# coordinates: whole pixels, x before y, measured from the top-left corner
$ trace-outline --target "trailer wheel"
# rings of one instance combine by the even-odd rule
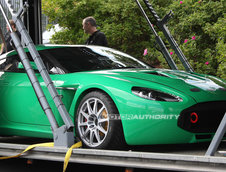
[[[106,94],[102,92],[98,91],[93,91],[84,96],[79,105],[76,116],[75,120],[76,130],[76,136],[83,142],[83,146],[85,147],[99,149],[115,149],[120,148],[122,143],[125,144],[122,128],[121,121],[119,118],[118,111],[114,103],[110,97]]]

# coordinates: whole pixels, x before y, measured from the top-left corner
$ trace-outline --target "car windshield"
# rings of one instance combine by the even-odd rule
[[[59,68],[65,72],[70,73],[84,71],[99,70],[110,69],[133,68],[143,68],[147,69],[151,67],[129,55],[113,49],[109,48],[94,46],[91,46],[87,47],[59,47],[52,49],[48,49],[39,51],[40,55],[44,58],[50,60],[53,65],[55,68]]]

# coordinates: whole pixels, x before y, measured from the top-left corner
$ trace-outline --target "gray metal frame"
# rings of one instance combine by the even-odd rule
[[[35,91],[37,97],[44,111],[47,116],[52,128],[54,139],[54,146],[63,146],[70,147],[74,142],[74,135],[73,128],[74,130],[74,125],[57,91],[40,56],[36,49],[32,40],[21,19],[21,17],[28,7],[27,3],[21,8],[19,10],[17,14],[15,14],[11,5],[11,4],[6,1],[6,3],[12,15],[13,20],[15,23],[19,32],[20,32],[21,36],[33,59],[40,73],[57,108],[65,124],[65,125],[59,127],[49,104],[46,98],[34,71],[31,66],[28,58],[21,44],[21,40],[19,39],[17,35],[12,29],[9,23],[9,21],[5,13],[1,3],[0,4],[1,11],[10,29],[11,35],[13,41],[22,63],[26,71],[32,85]]]

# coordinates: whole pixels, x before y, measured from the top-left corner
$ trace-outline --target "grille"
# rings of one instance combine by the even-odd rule
[[[178,119],[178,126],[183,129],[190,132],[197,133],[212,133],[216,132],[217,129],[226,111],[226,101],[221,101],[219,102],[210,102],[200,103],[190,107],[182,111]]]

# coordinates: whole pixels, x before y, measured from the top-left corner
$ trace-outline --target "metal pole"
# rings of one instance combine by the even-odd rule
[[[1,2],[0,3],[0,8],[3,15],[9,27],[11,33],[10,34],[16,48],[22,63],[27,73],[33,87],[40,103],[49,120],[53,131],[55,131],[58,127],[58,125],[55,119],[51,109],[43,92],[36,76],[34,71],[31,66],[28,58],[26,53],[25,53],[17,34],[14,32],[10,24],[3,8]]]
[[[152,31],[155,36],[159,36],[158,35],[154,28],[147,15],[146,14],[146,13],[140,3],[139,0],[135,0],[143,15],[148,23],[148,24],[150,27]]]
[[[36,49],[32,40],[21,19],[21,15],[25,12],[28,6],[26,2],[24,7],[20,8],[17,14],[11,13],[14,21],[20,33],[22,38],[30,53],[34,61],[37,66],[40,73],[57,108],[57,109],[61,116],[65,124],[65,125],[59,127],[49,104],[46,98],[34,71],[31,66],[28,58],[22,47],[21,42],[18,37],[16,33],[12,30],[11,26],[9,25],[11,32],[11,36],[16,48],[23,65],[27,73],[33,87],[40,103],[44,111],[47,116],[53,130],[54,140],[54,146],[63,146],[70,147],[74,142],[74,132],[73,134],[74,125],[71,119],[69,114],[66,109],[52,81],[42,60],[37,50]],[[0,4],[1,10],[5,18],[5,19],[9,24],[7,17],[5,14],[4,10]],[[7,3],[8,8],[11,9],[10,4]]]
[[[194,72],[194,71],[187,59],[173,37],[165,24],[161,26],[160,27],[163,33],[169,42],[172,48],[173,49],[180,60],[182,64],[186,70],[186,71],[190,72]]]
[[[172,11],[161,20],[157,13],[156,12],[153,7],[149,2],[149,0],[143,0],[145,4],[148,8],[152,15],[153,15],[157,22],[157,25],[163,33],[170,44],[173,50],[174,50],[178,57],[181,62],[186,70],[186,71],[191,72],[195,71],[193,69],[187,60],[185,56],[180,48],[173,37],[165,24],[166,24],[168,20],[172,17]]]
[[[139,1],[140,0],[135,0],[143,15],[148,23],[148,24],[150,27],[155,36],[156,41],[159,45],[161,49],[161,51],[165,58],[171,69],[175,70],[179,70],[178,69],[175,63],[167,49],[164,43],[160,37],[155,30],[153,26],[145,12],[142,7]]]
[[[212,141],[211,142],[205,155],[208,156],[214,156],[215,152],[216,152],[223,137],[226,132],[226,113],[225,113],[223,118],[214,136]]]
[[[40,73],[51,95],[60,114],[61,115],[64,122],[69,130],[74,127],[74,125],[71,120],[68,113],[67,112],[63,103],[60,98],[54,85],[42,60],[39,54],[36,49],[34,44],[22,22],[19,18],[15,18],[17,19],[14,19],[22,38],[23,38],[25,44],[28,48],[31,55],[35,63],[36,63]]]

